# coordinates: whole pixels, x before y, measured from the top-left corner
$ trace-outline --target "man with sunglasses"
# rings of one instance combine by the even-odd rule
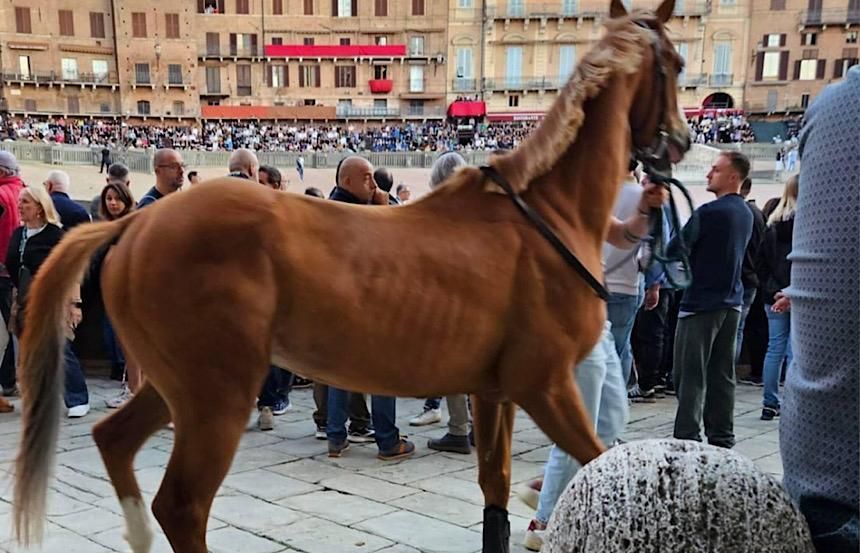
[[[155,168],[156,182],[154,186],[141,198],[137,205],[138,210],[171,193],[178,191],[183,186],[184,180],[184,172],[186,167],[180,154],[176,151],[172,149],[161,149],[156,151],[153,159],[153,163]]]

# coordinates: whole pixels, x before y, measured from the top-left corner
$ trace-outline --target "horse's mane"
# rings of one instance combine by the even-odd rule
[[[649,31],[636,25],[632,16],[609,20],[605,23],[606,33],[598,45],[589,51],[580,62],[540,126],[511,153],[495,157],[491,163],[507,177],[514,190],[521,193],[527,189],[531,181],[547,173],[573,142],[585,120],[584,105],[587,100],[595,97],[608,83],[615,73],[632,74],[639,70],[643,55],[643,48]],[[495,184],[487,183],[490,190],[501,191]]]

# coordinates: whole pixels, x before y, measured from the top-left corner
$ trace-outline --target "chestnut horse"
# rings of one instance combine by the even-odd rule
[[[472,393],[480,482],[485,499],[484,552],[508,551],[507,503],[510,491],[510,456],[515,404],[521,406],[552,440],[584,464],[603,452],[574,382],[572,370],[597,341],[606,313],[601,299],[478,168],[464,168],[419,202],[396,208],[354,206],[244,185],[233,179],[220,179],[164,199],[154,206],[114,222],[79,226],[55,248],[30,289],[28,323],[23,337],[20,372],[24,407],[22,443],[16,470],[14,515],[18,539],[26,543],[42,536],[47,482],[54,460],[62,383],[62,321],[69,289],[78,281],[95,249],[118,239],[101,277],[106,308],[130,359],[146,374],[146,383],[129,403],[93,427],[94,437],[127,519],[127,538],[134,553],[149,552],[153,535],[131,462],[146,438],[172,420],[175,425],[174,449],[151,509],[177,553],[205,553],[208,512],[245,429],[250,408],[271,363],[330,386],[374,394],[419,397]],[[581,62],[540,126],[516,151],[492,158],[492,165],[544,218],[593,275],[601,275],[601,252],[612,206],[632,149],[648,149],[658,136],[673,138],[675,159],[689,146],[689,133],[677,107],[676,78],[682,64],[664,30],[674,2],[666,0],[655,13],[627,14],[619,0],[613,0],[604,38]]]

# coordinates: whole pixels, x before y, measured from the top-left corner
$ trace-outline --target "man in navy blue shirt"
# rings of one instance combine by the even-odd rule
[[[734,445],[733,414],[735,395],[735,360],[736,338],[743,303],[742,264],[753,226],[753,216],[739,192],[742,183],[749,173],[750,161],[740,152],[728,151],[718,155],[708,175],[708,190],[716,195],[717,199],[698,208],[698,234],[691,246],[690,258],[692,283],[682,296],[675,338],[673,376],[678,399],[678,407],[674,427],[674,438],[701,441],[701,427],[703,421],[708,442],[713,445],[730,448]],[[689,238],[691,226],[689,222],[683,232]]]
[[[186,167],[180,154],[173,149],[165,148],[156,151],[153,158],[156,178],[156,184],[138,201],[137,208],[139,209],[151,204],[169,194],[180,190],[184,182],[184,172]]]
[[[67,231],[77,225],[82,223],[91,222],[90,216],[86,209],[71,199],[69,195],[70,179],[68,174],[64,171],[54,170],[49,173],[44,183],[44,185],[50,196],[64,229]]]

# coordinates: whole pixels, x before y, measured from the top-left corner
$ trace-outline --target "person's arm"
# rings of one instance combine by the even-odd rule
[[[631,249],[637,246],[648,235],[651,210],[661,207],[667,199],[668,191],[661,185],[646,183],[643,187],[642,195],[637,206],[637,212],[624,221],[612,216],[606,241],[613,246],[620,249]]]
[[[16,230],[13,234],[9,244],[5,259],[5,264],[14,286],[17,288],[19,284],[18,280],[19,260],[19,250],[21,235],[20,230]]]

